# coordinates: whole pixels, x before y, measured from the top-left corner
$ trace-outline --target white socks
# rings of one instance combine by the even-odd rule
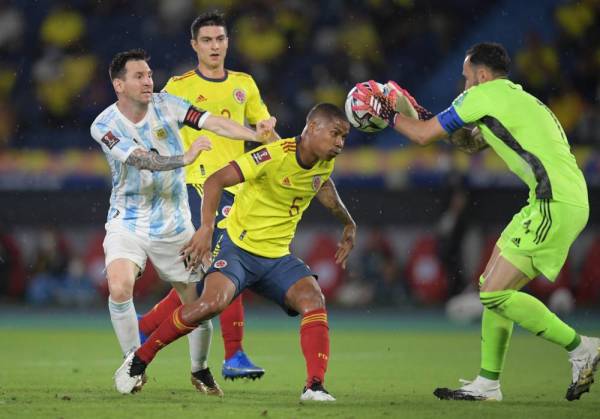
[[[138,322],[133,300],[133,298],[121,303],[114,302],[109,295],[108,303],[109,311],[113,327],[121,348],[123,355],[140,347],[140,342]]]
[[[189,343],[191,362],[191,372],[193,373],[203,369],[207,368],[208,364],[207,360],[209,354],[210,346],[212,338],[213,328],[211,320],[206,320],[199,324],[197,328],[187,335]]]

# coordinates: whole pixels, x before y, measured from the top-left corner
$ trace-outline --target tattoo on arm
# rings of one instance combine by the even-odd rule
[[[321,187],[316,196],[323,205],[331,211],[334,216],[344,224],[354,224],[354,221],[341,199],[332,180],[328,179]]]
[[[140,170],[165,171],[176,169],[185,166],[183,155],[169,156],[162,156],[154,152],[140,149],[135,149],[126,160],[126,164],[133,166]]]

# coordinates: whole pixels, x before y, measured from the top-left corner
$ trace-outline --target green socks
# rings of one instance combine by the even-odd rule
[[[481,330],[481,367],[480,376],[493,380],[498,380],[500,373],[502,372],[513,328],[513,321],[501,316],[493,311],[484,307]]]
[[[581,341],[580,336],[569,326],[561,320],[540,301],[531,295],[515,290],[506,290],[490,292],[480,292],[480,299],[484,306],[482,322],[482,341],[481,345],[482,353],[480,376],[490,379],[498,379],[503,367],[514,322],[534,334],[561,346],[570,351],[578,346]]]
[[[566,348],[574,344],[577,337],[576,332],[553,313],[540,301],[531,295],[519,291],[511,290],[503,290],[505,291],[485,292],[480,292],[480,298],[484,306],[505,318],[511,320],[532,333],[554,343]]]

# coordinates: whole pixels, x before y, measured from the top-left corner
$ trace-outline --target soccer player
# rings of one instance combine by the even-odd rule
[[[300,327],[301,345],[307,368],[307,381],[300,400],[331,401],[336,400],[323,388],[329,355],[329,340],[327,316],[324,298],[313,273],[304,262],[290,254],[289,246],[302,215],[315,195],[345,225],[335,261],[343,267],[354,244],[356,225],[341,200],[330,177],[334,166],[334,159],[342,150],[350,126],[343,112],[332,104],[318,104],[308,113],[306,125],[301,135],[295,138],[283,139],[242,155],[209,177],[205,183],[201,227],[184,249],[183,253],[191,262],[191,268],[210,259],[215,213],[224,188],[243,183],[230,213],[225,231],[216,247],[214,260],[204,280],[204,291],[198,300],[180,307],[159,327],[137,351],[129,356],[114,375],[118,392],[129,393],[140,382],[146,368],[161,348],[193,329],[196,325],[217,315],[244,289],[249,288],[280,305],[290,315],[302,314]]]
[[[197,130],[204,129],[242,140],[254,140],[258,137],[254,131],[229,120],[194,107],[184,100],[166,93],[153,93],[152,72],[148,64],[148,57],[143,49],[117,53],[109,66],[109,72],[118,100],[101,113],[91,125],[91,135],[102,147],[112,171],[112,190],[104,243],[106,268],[109,291],[109,310],[113,326],[124,356],[140,346],[137,318],[132,298],[135,279],[143,271],[147,258],[151,260],[162,280],[169,281],[184,302],[192,302],[196,297],[195,284],[200,278],[196,272],[188,270],[179,255],[181,248],[194,235],[183,174],[183,167],[193,163],[201,152],[210,150],[210,140],[199,136],[184,153],[178,130],[183,124]],[[214,381],[206,362],[212,331],[211,322],[202,322],[191,333],[189,339],[192,362],[192,381],[199,380],[213,392],[223,394]],[[141,382],[135,388],[141,388]]]
[[[510,59],[504,47],[495,43],[480,43],[467,50],[463,66],[466,90],[455,99],[450,107],[429,120],[412,119],[398,113],[396,106],[407,101],[417,104],[408,93],[398,102],[396,92],[386,97],[380,93],[371,94],[364,90],[356,96],[367,103],[376,123],[389,123],[394,129],[420,145],[426,145],[448,136],[468,124],[475,124],[484,141],[473,138],[472,144],[489,145],[506,163],[509,168],[526,183],[530,190],[528,203],[512,220],[504,230],[480,279],[480,298],[484,308],[482,321],[481,368],[478,377],[456,390],[437,388],[434,393],[438,398],[448,400],[502,400],[499,378],[502,371],[514,323],[534,334],[566,349],[572,366],[572,377],[565,396],[569,400],[579,399],[582,393],[589,391],[600,356],[600,339],[582,336],[561,320],[536,298],[519,290],[539,274],[554,282],[563,265],[571,245],[587,223],[589,211],[586,183],[573,155],[563,129],[554,114],[539,100],[508,79]]]
[[[216,115],[222,115],[243,125],[246,120],[250,125],[260,124],[271,130],[274,126],[276,120],[270,116],[253,79],[250,75],[225,69],[224,63],[228,47],[228,36],[223,15],[214,11],[200,15],[191,24],[191,45],[197,56],[198,64],[195,69],[170,79],[163,90],[188,101]],[[196,161],[184,169],[193,224],[197,229],[200,225],[200,210],[204,183],[207,177],[244,153],[244,143],[210,132],[201,132],[211,140],[212,149],[202,153]],[[244,326],[244,310],[240,294],[220,315],[221,330],[225,349],[222,373],[225,379],[248,378],[256,379],[262,377],[264,369],[254,364],[245,353],[242,346]],[[173,289],[162,301],[140,319],[140,330],[146,336],[182,303]],[[219,222],[227,216],[239,188],[234,186],[225,189],[218,205],[213,245],[223,231],[219,226]],[[180,132],[186,149],[192,144],[197,134],[191,127],[183,127]],[[203,291],[199,284],[198,295]]]

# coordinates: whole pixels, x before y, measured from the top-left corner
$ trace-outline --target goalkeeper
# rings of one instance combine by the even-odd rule
[[[438,388],[434,393],[438,398],[448,400],[502,400],[499,381],[513,328],[515,323],[534,334],[566,349],[572,366],[572,377],[566,393],[567,400],[578,400],[582,394],[589,391],[600,356],[600,339],[582,336],[561,320],[536,298],[519,290],[539,274],[554,282],[563,265],[571,245],[587,223],[589,211],[586,183],[573,155],[563,129],[554,114],[539,100],[508,79],[510,59],[504,47],[495,43],[480,43],[467,50],[463,66],[466,90],[457,97],[449,108],[435,116],[418,105],[408,92],[398,87],[386,96],[379,91],[371,92],[363,88],[354,95],[364,103],[355,109],[370,111],[373,122],[382,127],[387,125],[422,146],[449,136],[451,142],[468,151],[474,151],[489,145],[506,163],[510,170],[526,183],[530,190],[528,202],[502,232],[480,280],[480,298],[484,308],[481,333],[481,368],[478,376],[458,389]],[[459,132],[469,124],[473,124],[477,130]]]

